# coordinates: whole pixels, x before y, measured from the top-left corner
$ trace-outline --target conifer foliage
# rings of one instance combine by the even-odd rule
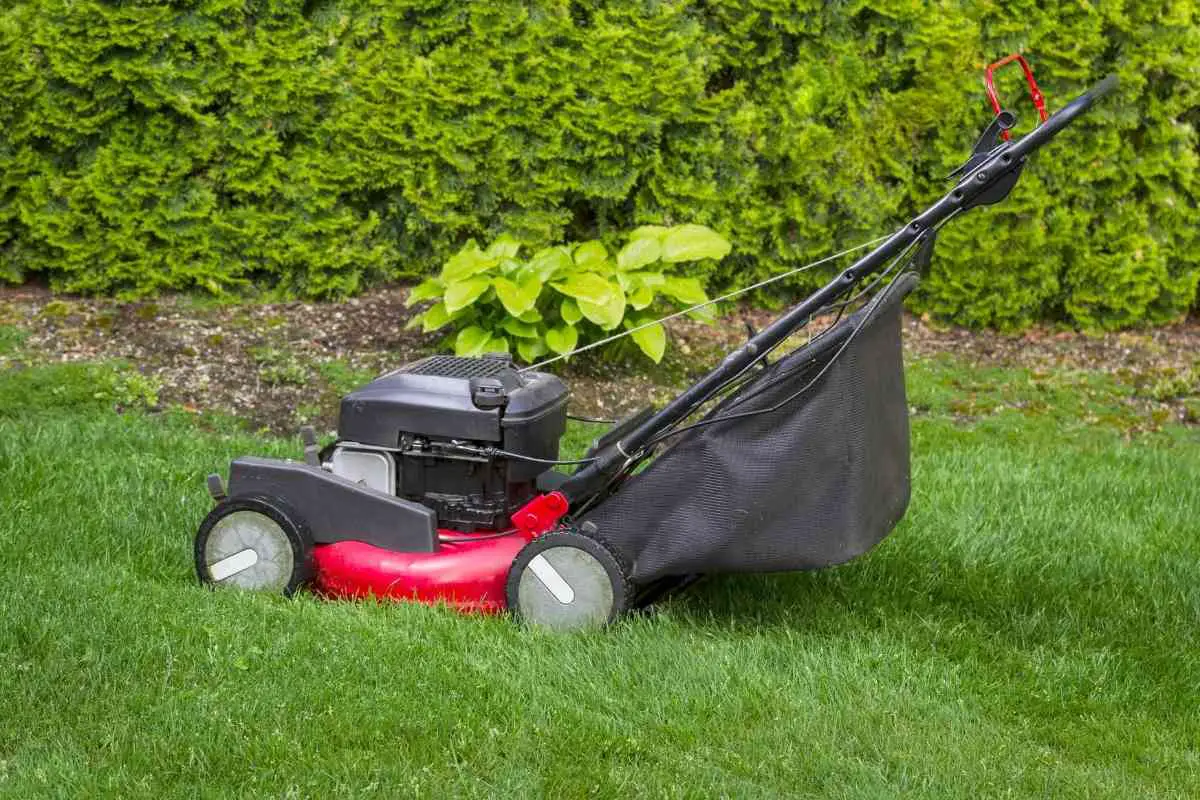
[[[58,288],[83,292],[233,291],[253,282],[308,296],[343,296],[378,278],[427,276],[471,238],[487,242],[506,232],[533,248],[595,238],[611,243],[638,225],[704,224],[730,238],[734,252],[706,275],[715,290],[795,266],[882,232],[946,188],[942,177],[960,162],[989,116],[979,79],[985,62],[1018,49],[1030,55],[1052,109],[1110,70],[1123,78],[1120,95],[1035,159],[1010,201],[945,229],[938,259],[916,302],[934,313],[971,324],[1015,327],[1041,317],[1109,327],[1173,318],[1194,304],[1200,268],[1196,123],[1200,122],[1200,4],[1192,0],[1050,4],[1027,0],[992,3],[818,0],[439,2],[429,0],[8,0],[0,21],[0,280],[45,276]],[[1005,73],[999,88],[1031,124],[1018,76]]]

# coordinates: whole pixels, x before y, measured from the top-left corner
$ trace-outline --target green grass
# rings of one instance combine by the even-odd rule
[[[1124,387],[1088,375],[1034,376],[1016,371],[972,371],[943,360],[918,363],[909,371],[914,418],[914,494],[908,518],[878,549],[849,565],[817,573],[716,577],[664,606],[657,616],[631,618],[604,632],[561,636],[408,604],[341,603],[211,592],[194,585],[190,535],[209,506],[202,477],[241,453],[299,456],[299,443],[253,437],[225,423],[203,430],[180,415],[112,414],[113,398],[93,388],[120,381],[113,366],[39,368],[0,373],[0,676],[0,796],[228,796],[763,797],[812,794],[843,796],[1200,796],[1200,449],[1194,428],[1128,435],[1119,420]],[[577,426],[569,441],[578,450],[596,431]]]
[[[373,370],[355,367],[343,359],[331,359],[316,364],[317,372],[334,394],[334,399],[362,387],[366,383],[377,377],[377,373]]]
[[[22,328],[11,325],[0,324],[0,357],[9,356],[19,351],[29,335],[28,331]]]

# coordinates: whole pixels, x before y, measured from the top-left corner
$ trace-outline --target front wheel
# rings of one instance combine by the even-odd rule
[[[572,630],[601,627],[614,621],[630,607],[632,590],[623,561],[617,553],[596,539],[581,533],[564,531],[544,535],[530,542],[518,554],[509,571],[506,593],[509,611],[526,623],[555,630]]]
[[[230,498],[219,503],[202,522],[195,538],[194,551],[196,572],[202,583],[216,587],[232,587],[246,590],[279,593],[289,596],[313,578],[312,540],[304,521],[284,504],[274,498],[251,496]]]

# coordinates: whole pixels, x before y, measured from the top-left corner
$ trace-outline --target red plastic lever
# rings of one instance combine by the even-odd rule
[[[555,491],[534,498],[512,515],[512,524],[520,531],[531,536],[538,536],[552,529],[563,515],[569,510],[569,502],[563,493]]]
[[[1049,115],[1046,109],[1045,99],[1038,86],[1029,63],[1020,53],[1014,53],[989,65],[985,71],[985,86],[989,100],[996,114],[1001,113],[1001,106],[994,83],[994,70],[1016,61],[1021,67],[1028,85],[1033,103],[1038,112],[1040,121],[1044,122],[1048,119]],[[1010,131],[1004,130],[1001,135],[1006,142],[1012,137]]]

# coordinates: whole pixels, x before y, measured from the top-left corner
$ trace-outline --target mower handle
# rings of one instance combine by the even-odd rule
[[[1007,142],[976,152],[980,158],[970,160],[954,188],[816,292],[793,307],[728,356],[717,367],[631,431],[624,433],[617,441],[595,453],[593,459],[565,481],[559,489],[572,506],[598,497],[622,468],[634,462],[642,448],[693,412],[696,408],[826,306],[852,289],[864,275],[873,273],[923,240],[927,249],[939,226],[961,211],[1002,200],[1017,181],[1026,156],[1042,146],[1117,86],[1117,77],[1112,74],[1075,99],[1020,140]],[[1012,120],[1009,114],[1003,127],[1011,127]]]
[[[1116,74],[1110,74],[1065,106],[1028,134],[1011,145],[1009,152],[1014,159],[1018,160],[1044,145],[1079,116],[1087,112],[1096,101],[1109,94],[1118,87],[1119,82]]]

